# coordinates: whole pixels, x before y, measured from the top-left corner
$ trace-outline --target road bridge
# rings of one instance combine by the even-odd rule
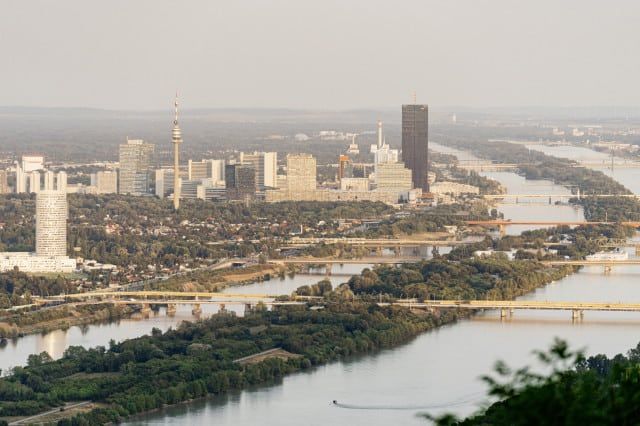
[[[540,198],[568,199],[577,198],[632,198],[636,199],[640,198],[640,195],[632,194],[592,194],[588,195],[582,194],[514,194],[507,193],[503,194],[489,194],[481,195],[482,198],[491,200],[498,199]]]
[[[53,296],[37,300],[41,304],[72,300],[76,304],[99,304],[106,303],[120,305],[142,305],[142,313],[147,316],[153,305],[167,305],[167,314],[175,313],[177,305],[193,305],[192,313],[197,314],[202,312],[201,305],[220,305],[223,310],[226,304],[244,304],[247,310],[258,304],[263,304],[268,306],[303,305],[309,300],[318,299],[318,297],[306,296],[299,296],[293,301],[278,301],[277,296],[260,294],[231,294],[215,292],[189,292],[167,291],[118,291],[114,292],[102,291]]]
[[[542,261],[543,264],[550,266],[562,266],[566,265],[571,266],[603,266],[604,270],[604,273],[611,273],[613,266],[627,266],[640,265],[640,259],[622,259],[618,260],[612,259],[600,259],[598,260],[568,260],[546,261]]]
[[[377,257],[366,257],[350,259],[322,258],[296,258],[270,259],[268,262],[272,264],[283,265],[323,265],[325,268],[325,276],[332,276],[332,265],[337,265],[354,264],[359,265],[372,264],[376,265],[383,264],[391,264],[393,265],[418,262],[425,259],[422,257],[415,256],[407,257],[390,257],[381,256]]]
[[[621,225],[636,228],[640,227],[640,222],[636,221],[609,222],[605,221],[552,221],[530,220],[520,220],[516,221],[508,220],[472,220],[464,222],[470,226],[481,226],[497,228],[499,229],[501,235],[504,235],[507,226],[520,225],[543,226],[547,227],[562,226],[573,226],[596,225]]]
[[[340,244],[354,246],[368,247],[381,249],[386,248],[413,247],[429,246],[438,247],[448,247],[471,244],[474,241],[446,240],[434,240],[412,239],[370,238],[294,238],[286,242],[288,248],[292,248],[308,246],[320,244]]]
[[[503,318],[515,310],[567,310],[572,312],[572,319],[582,318],[584,311],[609,311],[640,312],[640,303],[609,303],[587,302],[560,302],[538,301],[497,301],[475,300],[450,300],[428,301],[426,300],[422,302],[400,301],[393,304],[413,308],[422,308],[435,311],[448,308],[475,310],[495,309],[499,310]]]

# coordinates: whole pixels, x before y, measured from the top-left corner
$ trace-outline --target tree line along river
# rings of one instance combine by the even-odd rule
[[[491,373],[494,362],[500,359],[515,367],[534,364],[533,350],[547,348],[556,336],[568,340],[572,347],[585,348],[588,354],[602,353],[613,355],[635,346],[639,339],[633,331],[640,325],[640,313],[586,312],[583,321],[573,323],[569,312],[535,311],[517,311],[513,316],[502,321],[496,311],[487,311],[464,321],[425,333],[406,345],[374,354],[341,361],[289,376],[276,384],[174,406],[131,419],[128,425],[193,425],[226,424],[235,426],[274,423],[286,425],[310,424],[315,425],[338,424],[367,425],[406,424],[425,424],[416,414],[422,412],[438,413],[447,411],[462,415],[471,413],[484,401],[485,387],[479,376]],[[145,321],[124,320],[114,323],[52,332],[45,335],[23,337],[0,350],[1,368],[23,364],[29,354],[46,350],[56,358],[70,345],[94,346],[107,344],[110,339],[121,340],[150,332],[152,327],[165,329],[191,317],[189,307],[183,307],[173,319],[161,313]],[[636,283],[640,267],[619,267],[605,277],[600,268],[584,268],[576,274],[522,297],[526,300],[640,302],[640,287]],[[523,203],[499,205],[497,209],[509,219],[583,220],[580,207],[533,203],[534,200],[519,200]],[[510,193],[548,193],[567,194],[567,189],[547,181],[529,181],[511,172],[483,173],[500,181]],[[233,292],[288,293],[301,285],[314,283],[323,277],[315,275],[297,275],[292,278],[279,279],[228,289]],[[473,159],[470,154],[432,144],[435,149],[458,155],[462,159]],[[360,267],[350,264],[337,272],[359,273]],[[510,227],[507,232],[516,234],[533,227]],[[334,275],[331,279],[335,286],[349,277]],[[207,307],[203,315],[211,314],[216,308]],[[636,191],[631,182],[620,181]],[[241,312],[243,307],[228,306]],[[336,399],[340,405],[331,404]]]

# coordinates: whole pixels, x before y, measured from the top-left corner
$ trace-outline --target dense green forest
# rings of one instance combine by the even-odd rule
[[[444,426],[459,425],[469,426],[492,425],[634,425],[640,424],[640,410],[638,404],[640,397],[640,344],[624,355],[620,354],[610,359],[603,354],[585,358],[581,351],[571,351],[565,342],[557,340],[548,352],[538,352],[538,358],[550,373],[546,374],[535,373],[530,367],[514,370],[502,363],[498,363],[495,375],[483,378],[489,386],[489,396],[496,402],[483,411],[464,420],[460,420],[451,415],[445,415],[435,419],[436,424]]]
[[[93,424],[117,420],[132,414],[212,393],[219,393],[253,384],[268,383],[287,373],[347,356],[403,343],[419,333],[455,319],[459,314],[453,311],[433,315],[427,313],[417,314],[402,308],[377,306],[366,298],[377,299],[379,292],[396,297],[474,298],[479,297],[512,298],[569,273],[570,269],[546,268],[537,262],[523,261],[510,262],[500,256],[455,262],[436,259],[398,268],[383,267],[368,270],[333,291],[329,282],[321,282],[308,289],[309,294],[325,295],[324,310],[314,311],[301,307],[282,307],[269,311],[259,307],[242,319],[226,313],[195,323],[189,323],[164,333],[155,330],[151,335],[119,343],[112,342],[109,348],[84,349],[77,347],[69,348],[62,360],[52,361],[45,355],[32,355],[27,367],[14,369],[9,376],[0,380],[0,416],[27,415],[74,400],[92,400],[107,404],[108,408],[81,415],[75,424]],[[233,363],[234,359],[276,347],[301,356],[287,359],[269,359],[261,363],[244,365]]]
[[[559,268],[549,268],[537,262],[526,260],[508,260],[505,256],[496,255],[486,258],[475,258],[452,262],[445,259],[426,260],[415,264],[407,264],[397,267],[381,266],[371,270],[366,270],[350,279],[347,284],[352,292],[357,295],[386,295],[396,298],[441,299],[480,299],[509,300],[526,293],[538,287],[560,279],[571,273],[572,269],[567,267]]]
[[[63,421],[58,424],[100,424],[121,419],[130,415],[209,394],[218,394],[251,385],[271,383],[286,374],[354,354],[359,354],[404,343],[418,334],[455,318],[455,312],[438,317],[428,315],[416,315],[405,309],[392,307],[379,307],[373,304],[342,302],[326,304],[325,310],[312,311],[302,307],[283,307],[270,311],[260,308],[243,318],[224,313],[196,323],[185,323],[177,329],[162,333],[156,329],[151,335],[88,350],[78,347],[69,348],[62,359],[53,362],[46,354],[30,356],[28,366],[14,368],[10,376],[0,379],[0,416],[26,415],[57,406],[66,401],[91,400],[105,403],[109,407],[81,415],[73,421]],[[276,347],[301,356],[284,359],[272,358],[258,363],[240,364],[232,360]]]

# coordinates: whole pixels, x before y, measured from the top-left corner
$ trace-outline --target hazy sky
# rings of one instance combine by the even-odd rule
[[[415,89],[419,101],[435,106],[454,105],[485,106],[533,105],[546,106],[590,105],[640,105],[640,2],[633,0],[382,0],[0,0],[0,82],[0,105],[53,106],[81,106],[122,109],[166,108],[177,87],[185,107],[277,107],[328,108],[393,107],[408,100]]]

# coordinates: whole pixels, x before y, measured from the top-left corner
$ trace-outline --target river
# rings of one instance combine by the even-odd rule
[[[533,350],[549,348],[555,337],[567,339],[573,348],[585,348],[588,354],[603,353],[609,355],[624,352],[638,343],[640,335],[635,333],[640,323],[640,313],[586,312],[583,321],[573,322],[568,312],[518,311],[510,318],[502,321],[496,311],[478,314],[470,319],[423,334],[405,346],[371,355],[335,363],[284,378],[281,383],[173,407],[132,419],[128,425],[203,425],[212,423],[237,426],[258,424],[309,425],[344,424],[356,425],[425,424],[416,414],[424,410],[434,413],[450,411],[463,415],[473,412],[483,400],[486,389],[479,376],[491,373],[495,362],[500,359],[515,367],[534,364]],[[575,274],[522,297],[529,300],[613,301],[640,301],[640,289],[637,279],[640,267],[619,267],[606,277],[599,268],[585,268]],[[583,220],[582,209],[564,205],[516,205],[502,204],[497,207],[508,218],[515,220],[537,219],[550,220]],[[567,189],[545,181],[527,181],[513,173],[485,173],[490,177],[497,179],[512,193],[566,193]],[[442,149],[466,159],[474,159],[471,155],[450,149]],[[331,400],[339,401],[343,406],[332,406]]]
[[[164,331],[171,327],[175,327],[181,322],[194,320],[190,305],[178,305],[175,316],[167,316],[165,308],[161,308],[158,312],[152,312],[152,318],[139,320],[131,319],[126,319],[98,324],[71,327],[67,330],[57,330],[47,333],[30,335],[8,341],[6,345],[0,349],[0,369],[6,372],[9,368],[26,364],[28,354],[47,352],[55,359],[60,358],[69,346],[81,346],[85,347],[108,346],[110,339],[117,341],[138,337],[145,334],[149,334],[154,326]],[[246,285],[228,287],[222,292],[238,294],[271,294],[275,295],[288,294],[300,286],[314,284],[323,279],[322,270],[318,270],[318,275],[308,274],[297,274],[293,277],[287,276]],[[348,280],[350,274],[356,274],[369,265],[334,265],[330,279],[334,286]],[[208,316],[218,311],[218,305],[202,305],[202,316]],[[226,308],[242,316],[244,309],[244,305],[227,304]]]
[[[253,425],[257,424],[308,425],[346,424],[354,425],[425,424],[416,414],[424,410],[434,413],[450,411],[463,415],[473,412],[484,399],[485,387],[479,376],[491,373],[494,363],[500,358],[516,368],[534,363],[533,350],[548,348],[556,336],[565,339],[575,348],[586,348],[588,354],[602,353],[613,355],[635,346],[640,338],[635,332],[640,325],[640,313],[586,312],[583,321],[572,322],[570,312],[516,311],[513,317],[501,320],[495,311],[489,311],[463,321],[421,335],[408,344],[394,349],[333,363],[286,377],[280,383],[167,408],[131,419],[128,425]],[[619,267],[605,277],[599,268],[585,268],[575,274],[522,297],[529,300],[614,301],[640,302],[640,287],[637,283],[639,267]],[[153,327],[166,328],[191,315],[187,310],[170,319],[161,314],[147,321],[123,320],[116,324],[89,327],[83,335],[78,328],[20,339],[0,352],[4,366],[7,354],[11,353],[13,365],[23,362],[26,354],[50,349],[59,355],[68,344],[105,345],[111,337],[117,340],[146,333]],[[552,220],[583,219],[582,211],[567,205],[503,205],[497,207],[507,218],[515,220],[535,219]],[[486,173],[497,179],[512,193],[527,193],[568,190],[546,181],[527,181],[512,173]],[[303,284],[314,283],[323,277],[298,275],[286,282],[271,281],[229,290],[267,293],[271,289],[287,292]],[[338,284],[347,278],[334,276],[331,281]],[[338,400],[343,406],[332,405],[331,400]]]
[[[539,151],[552,156],[571,159],[580,162],[588,163],[591,168],[601,171],[619,182],[636,194],[640,194],[640,169],[636,168],[626,168],[623,163],[630,161],[619,157],[614,157],[613,170],[611,167],[611,159],[610,155],[587,148],[583,147],[565,146],[551,146],[534,144],[525,146],[529,149]],[[602,163],[599,165],[593,165],[596,163]]]

